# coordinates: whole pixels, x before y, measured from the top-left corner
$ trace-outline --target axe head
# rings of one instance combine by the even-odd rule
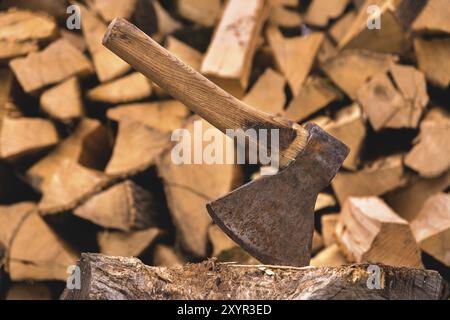
[[[245,185],[206,206],[214,221],[227,235],[258,260],[265,264],[293,266],[306,266],[310,263],[314,223],[314,209],[316,200],[319,193],[328,186],[349,153],[348,147],[338,140],[327,133],[315,124],[307,124],[306,129],[310,132],[306,147],[297,156],[295,161],[274,176],[266,176]]]

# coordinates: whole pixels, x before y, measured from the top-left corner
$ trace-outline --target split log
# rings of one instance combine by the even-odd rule
[[[416,218],[411,223],[411,228],[418,243],[421,249],[433,257],[447,266],[450,266],[450,194],[440,193],[429,198]]]
[[[45,12],[47,15],[55,17],[60,21],[64,21],[67,19],[67,15],[66,11],[67,9],[67,5],[66,1],[42,0],[37,1],[31,0],[3,0],[0,4],[0,9],[5,9],[13,7],[19,8],[24,10],[28,10],[36,12]]]
[[[329,36],[325,35],[321,46],[317,55],[317,63],[318,65],[322,65],[329,60],[337,56],[339,52],[336,46],[330,38]]]
[[[244,97],[243,102],[259,110],[275,115],[279,115],[283,112],[286,101],[285,88],[286,81],[280,74],[270,68],[268,68],[260,77],[253,87],[250,90],[248,94]]]
[[[299,6],[299,1],[297,0],[270,0],[270,2],[272,5],[273,6],[284,6],[294,8],[298,8]]]
[[[281,5],[276,5],[271,7],[269,17],[269,21],[272,25],[284,28],[299,28],[302,23],[302,18],[298,12],[288,9]]]
[[[87,168],[71,160],[63,160],[58,168],[48,182],[48,187],[43,191],[43,196],[39,204],[39,210],[44,215],[56,214],[61,212],[70,211],[112,183],[111,178],[105,176],[102,172]]]
[[[403,186],[407,183],[407,179],[405,177],[402,161],[402,157],[396,155],[375,161],[365,167],[361,170],[356,172],[339,172],[332,182],[332,186],[341,205],[344,204],[348,197],[353,196],[359,197],[370,196],[379,196]]]
[[[0,41],[0,61],[7,61],[11,59],[26,55],[30,53],[38,51],[39,47],[37,43],[33,42],[14,42]]]
[[[177,0],[177,10],[180,16],[186,19],[206,27],[213,27],[220,14],[222,9],[222,5],[220,0]]]
[[[80,34],[73,31],[70,31],[66,29],[61,29],[60,31],[61,37],[67,40],[67,41],[81,52],[85,52],[87,50],[87,46],[84,37]]]
[[[92,9],[99,13],[104,20],[108,22],[112,21],[114,18],[119,17],[123,18],[128,19],[132,16],[136,8],[137,0],[118,0],[114,1],[106,0],[88,0],[87,2]]]
[[[387,203],[403,218],[411,222],[417,215],[428,198],[437,193],[444,191],[450,187],[450,171],[449,171],[440,177],[431,179],[427,179],[415,177],[408,179],[410,180],[407,186],[394,191],[385,196]]]
[[[318,27],[326,27],[331,19],[335,19],[342,15],[342,14],[349,3],[349,0],[338,0],[334,1],[320,0],[313,0],[311,4],[308,7],[305,18],[305,23]]]
[[[379,73],[388,71],[397,59],[395,56],[386,54],[381,54],[369,51],[359,50],[345,50],[339,54],[339,55],[322,65],[323,70],[329,78],[351,98],[355,100],[359,89],[369,78]]]
[[[420,14],[417,18],[412,25],[412,29],[414,32],[425,33],[450,33],[450,23],[448,18],[450,15],[450,9],[446,0],[429,0]]]
[[[242,97],[248,85],[252,64],[254,54],[256,50],[257,41],[264,23],[267,17],[267,0],[249,0],[244,2],[239,0],[229,0],[226,6],[220,22],[216,30],[205,57],[201,68],[201,72],[220,86],[238,98]]]
[[[339,221],[336,228],[336,240],[349,262],[363,263],[361,262],[380,263],[397,266],[422,267],[420,251],[410,227],[407,221],[401,218],[381,200],[375,197],[365,198],[355,198],[351,197],[346,202],[341,212]]]
[[[329,33],[332,39],[337,43],[339,43],[345,35],[348,30],[354,22],[354,21],[356,17],[356,12],[352,10],[347,13],[343,16],[335,23],[333,25],[329,30]]]
[[[349,264],[345,257],[339,248],[338,244],[333,244],[328,247],[324,249],[311,259],[310,265],[316,267],[337,267],[347,265]]]
[[[42,191],[46,190],[54,174],[62,164],[63,160],[68,160],[76,162],[80,162],[87,166],[96,168],[101,166],[104,162],[109,153],[109,149],[108,134],[105,128],[99,121],[90,119],[84,117],[78,125],[72,135],[60,143],[58,147],[48,155],[38,162],[33,165],[27,172],[27,176],[35,189]]]
[[[306,79],[313,65],[317,54],[324,39],[324,35],[318,31],[305,36],[289,38],[285,38],[277,27],[269,26],[267,33],[267,38],[271,48],[278,68],[284,75],[287,80],[292,91],[295,97],[300,92],[302,85]]]
[[[66,271],[69,265],[74,264],[77,258],[77,254],[62,240],[53,231],[44,221],[39,214],[36,206],[32,203],[21,203],[16,205],[4,207],[0,207],[0,213],[2,238],[7,240],[7,245],[6,270],[13,281],[38,280],[66,280],[67,276]]]
[[[320,210],[336,206],[337,203],[336,202],[335,198],[331,195],[324,193],[320,193],[318,196],[315,207],[315,212],[320,211]]]
[[[64,38],[54,42],[42,51],[30,54],[24,58],[18,58],[11,61],[10,66],[24,90],[28,93],[32,93],[49,85],[55,84],[73,76],[78,76],[82,77],[91,74],[92,68],[90,61],[77,49]]]
[[[420,39],[415,39],[414,46],[419,69],[424,72],[428,80],[435,85],[445,89],[450,85],[450,64],[447,59],[450,55],[450,39],[447,38],[439,39],[440,38],[428,40]]]
[[[322,236],[324,243],[325,247],[328,247],[335,243],[335,233],[337,224],[340,218],[340,214],[328,214],[323,216],[322,216],[321,220],[322,232]]]
[[[183,127],[187,117],[189,114],[189,110],[182,103],[175,100],[167,100],[165,101],[161,101],[149,103],[140,103],[125,105],[121,105],[108,110],[107,114],[109,119],[119,122],[127,118],[141,123],[149,127],[165,132],[171,132],[176,129]]]
[[[172,218],[176,228],[179,242],[185,251],[197,257],[207,257],[207,237],[208,229],[211,224],[211,219],[206,209],[206,204],[226,194],[236,186],[240,177],[239,169],[236,165],[222,164],[193,164],[198,161],[192,158],[192,164],[187,163],[178,165],[173,162],[171,151],[165,153],[157,165],[159,175],[162,177]],[[228,142],[227,137],[205,121],[201,120],[197,117],[192,117],[186,127],[186,128],[196,140],[195,135],[202,134],[207,130],[216,133],[215,139],[221,139]],[[189,152],[195,158],[195,142],[188,137],[183,137],[181,142],[188,147],[184,152]],[[204,141],[202,143],[203,149],[210,144]]]
[[[312,244],[312,251],[311,251],[313,255],[315,254],[324,248],[324,244],[322,236],[315,230],[314,229]]]
[[[119,130],[112,156],[105,170],[106,174],[110,176],[123,178],[130,177],[144,171],[156,163],[157,158],[170,146],[169,134],[165,133],[147,126],[139,121],[126,118],[119,123]]]
[[[185,263],[184,259],[179,256],[172,247],[160,244],[159,244],[155,246],[155,247],[153,255],[153,264],[156,266],[160,266],[169,268],[180,267]]]
[[[161,230],[156,228],[151,228],[145,230],[129,232],[105,231],[98,234],[97,238],[100,248],[100,253],[108,255],[113,255],[125,257],[139,257],[161,236]]]
[[[140,73],[136,72],[122,78],[114,80],[110,82],[102,84],[92,89],[87,93],[87,97],[92,101],[114,104],[131,102],[141,100],[150,97],[152,93],[152,86],[150,81],[143,75]]]
[[[190,66],[196,71],[200,71],[202,62],[203,60],[203,56],[200,52],[177,39],[175,37],[169,36],[166,42],[166,46],[167,50],[174,54],[178,58],[185,63]]]
[[[429,178],[439,177],[450,169],[450,147],[449,143],[450,135],[450,114],[439,108],[434,108],[429,113],[420,125],[420,133],[415,141],[415,145],[411,151],[406,155],[405,164],[412,169],[418,172],[422,177]]]
[[[351,150],[349,155],[343,163],[344,168],[352,170],[356,170],[360,162],[360,157],[364,144],[367,132],[364,118],[359,105],[355,104],[347,108],[340,110],[337,115],[336,120],[331,121],[324,126],[325,130],[335,137],[337,138],[347,145]]]
[[[153,7],[156,17],[158,32],[155,38],[163,38],[168,35],[169,35],[182,28],[182,24],[172,17],[164,8],[159,2],[158,0],[153,0],[151,3]]]
[[[58,135],[55,128],[51,122],[47,120],[34,118],[18,118],[18,119],[6,117],[2,119],[2,123],[0,129],[0,158],[10,161],[14,161],[29,155],[32,155],[56,145],[58,142]]]
[[[74,210],[75,215],[105,228],[116,229],[123,231],[141,230],[156,226],[158,213],[156,207],[156,202],[152,194],[130,180],[128,180],[112,187],[92,197],[86,202]]]
[[[299,122],[304,120],[328,105],[332,102],[343,98],[342,94],[328,81],[322,77],[314,76],[310,76],[303,85],[297,95],[291,102],[288,107],[285,114],[287,117],[295,121]]]
[[[13,80],[14,78],[12,73],[9,69],[5,68],[5,69],[1,68],[0,71],[0,119],[2,119],[4,115],[4,112],[5,104],[10,101],[13,84]]]
[[[126,73],[131,68],[128,64],[102,45],[102,39],[107,30],[106,24],[93,12],[81,4],[75,4],[79,7],[82,15],[81,24],[82,31],[85,38],[86,44],[91,55],[97,76],[101,83],[102,82],[109,81],[118,77]]]
[[[44,92],[40,99],[40,103],[42,110],[48,114],[53,118],[66,123],[82,117],[84,113],[84,109],[78,81],[76,78],[71,78],[66,81]]]
[[[369,289],[367,284],[373,274],[368,269],[369,265],[359,265],[331,268],[300,268],[268,266],[240,266],[207,262],[197,265],[187,265],[182,268],[171,269],[146,266],[137,259],[84,254],[79,264],[82,271],[82,290],[66,290],[60,299],[67,300],[179,300],[185,299],[202,300],[239,300],[243,299],[266,300],[286,300],[369,299],[389,299],[393,300],[424,299],[438,300],[447,298],[448,290],[445,280],[435,271],[384,266],[380,265],[381,279],[379,290]]]
[[[31,284],[13,284],[9,289],[6,295],[6,300],[15,301],[37,301],[52,300],[52,293],[50,289],[46,284],[42,283],[35,283]]]

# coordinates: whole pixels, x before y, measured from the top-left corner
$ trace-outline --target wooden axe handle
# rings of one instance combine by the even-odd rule
[[[203,118],[224,133],[229,129],[237,130],[258,129],[280,129],[281,166],[285,165],[297,155],[305,146],[308,138],[308,132],[302,127],[287,119],[274,116],[260,111],[245,104],[222,89],[181,61],[138,28],[124,19],[116,18],[110,25],[103,41],[105,46],[155,83],[176,99],[185,104],[189,109]]]

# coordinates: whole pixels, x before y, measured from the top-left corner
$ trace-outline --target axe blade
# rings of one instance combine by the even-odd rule
[[[296,160],[277,174],[273,176],[266,176],[242,186],[221,198],[207,205],[207,209],[213,220],[225,233],[245,250],[264,264],[295,266],[309,266],[314,228],[314,208],[318,194],[327,187],[342,165],[349,152],[348,147],[338,140],[327,133],[315,124],[307,124],[306,129],[310,132],[308,142],[303,151],[298,154]]]

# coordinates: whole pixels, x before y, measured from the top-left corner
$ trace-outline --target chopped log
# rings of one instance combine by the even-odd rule
[[[16,43],[32,41],[46,41],[56,37],[58,31],[56,21],[51,17],[42,13],[23,10],[11,9],[6,12],[0,13],[0,43],[7,42],[16,42]]]
[[[288,9],[281,5],[276,5],[271,8],[269,16],[269,21],[272,25],[284,28],[297,28],[301,26],[302,22],[302,18],[298,12]]]
[[[2,119],[4,115],[5,105],[5,104],[11,100],[11,94],[13,86],[13,82],[14,78],[12,72],[8,69],[2,69],[4,68],[0,69],[0,119]],[[1,123],[0,126],[1,128]]]
[[[395,56],[384,54],[375,53],[370,51],[358,50],[345,50],[333,59],[323,64],[322,68],[328,77],[351,98],[355,100],[359,89],[369,78],[379,73],[385,72],[390,69],[393,64],[397,59]]]
[[[51,117],[63,122],[70,122],[83,116],[84,112],[83,102],[82,102],[79,84],[77,79],[73,77],[58,85],[44,92],[39,100],[43,111],[50,115]]]
[[[200,52],[177,39],[175,37],[169,36],[166,43],[166,48],[178,58],[185,63],[190,66],[196,71],[200,71],[202,62],[203,60],[203,56]]]
[[[12,241],[19,227],[29,213],[35,211],[36,207],[34,203],[28,202],[20,203],[8,206],[0,206],[0,246],[7,251],[10,249]]]
[[[329,33],[333,40],[337,43],[339,43],[345,35],[346,33],[353,23],[356,17],[356,12],[352,10],[347,13],[343,16],[335,23],[333,25],[329,30]]]
[[[285,76],[295,97],[300,92],[302,85],[306,79],[311,69],[319,49],[324,39],[324,35],[318,31],[305,36],[289,38],[284,38],[279,29],[273,26],[269,26],[267,33],[267,37],[277,65],[279,69]]]
[[[450,266],[450,194],[440,193],[429,198],[416,218],[411,223],[411,228],[418,243],[421,249],[433,257],[447,266]]]
[[[186,19],[206,27],[213,27],[220,14],[222,9],[222,5],[220,0],[177,0],[177,10],[180,16]]]
[[[320,193],[318,196],[315,207],[315,212],[320,211],[320,210],[336,206],[337,203],[336,202],[335,198],[331,195],[324,193]]]
[[[8,60],[29,54],[30,53],[35,52],[39,50],[39,45],[35,42],[14,42],[0,41],[0,61]]]
[[[450,15],[450,9],[446,0],[429,0],[420,14],[417,18],[412,25],[412,29],[414,32],[425,33],[450,33],[450,23],[448,18]]]
[[[415,141],[415,145],[410,152],[406,155],[405,164],[412,169],[418,172],[422,177],[429,178],[439,177],[450,169],[450,147],[449,143],[450,135],[450,114],[439,108],[435,108],[430,112],[422,122],[420,126],[420,133]]]
[[[6,295],[6,300],[15,301],[37,301],[52,300],[52,294],[49,286],[43,283],[33,283],[31,284],[13,284],[9,289]]]
[[[119,17],[123,18],[128,19],[132,16],[136,8],[137,0],[118,0],[114,1],[104,0],[88,0],[87,2],[92,9],[99,13],[104,20],[108,22],[112,21],[114,18]]]
[[[448,295],[446,284],[438,272],[418,269],[379,266],[381,273],[381,289],[377,290],[369,289],[367,284],[373,274],[369,270],[369,265],[359,265],[331,268],[301,268],[266,266],[244,266],[206,262],[198,265],[190,264],[183,267],[171,269],[145,266],[140,260],[131,258],[109,257],[85,253],[79,263],[82,275],[82,290],[66,290],[60,299],[67,300],[179,300],[187,299],[200,300],[227,300],[254,299],[262,300],[291,299],[295,300],[364,299],[401,299],[446,299]]]
[[[159,2],[158,0],[155,0],[151,2],[153,6],[155,13],[157,22],[158,32],[156,37],[164,37],[173,33],[177,30],[182,28],[182,24],[170,16],[170,15]]]
[[[147,126],[138,121],[126,118],[119,123],[119,130],[112,156],[105,170],[106,174],[110,176],[123,178],[130,177],[140,172],[144,171],[156,163],[157,158],[161,155],[162,152],[170,146],[170,142],[168,134]]]
[[[172,247],[165,245],[159,244],[155,246],[155,247],[153,255],[153,264],[156,266],[160,266],[169,268],[180,267],[185,263],[183,258],[180,257],[175,251]]]
[[[55,84],[73,76],[78,76],[82,77],[91,74],[92,68],[90,61],[77,49],[70,44],[66,39],[61,39],[54,42],[42,51],[30,54],[24,58],[18,58],[11,61],[10,65],[18,80],[25,92],[32,93],[49,85]]]
[[[100,253],[108,255],[114,255],[126,257],[139,257],[156,241],[161,234],[161,230],[156,228],[151,228],[145,230],[129,232],[129,233],[124,232],[108,231],[100,232],[97,237],[100,248]]]
[[[61,37],[67,40],[67,41],[81,52],[86,52],[87,48],[86,42],[82,34],[76,33],[72,31],[69,31],[65,29],[61,29],[60,31]]]
[[[431,179],[420,178],[416,177],[408,179],[410,180],[408,185],[392,192],[386,195],[386,201],[401,217],[411,222],[417,215],[428,198],[435,194],[446,190],[450,185],[450,171],[440,177]]]
[[[59,168],[54,173],[48,182],[48,185],[44,191],[43,196],[39,204],[39,210],[44,215],[50,215],[72,210],[95,194],[105,188],[111,183],[111,179],[105,176],[102,172],[84,167],[74,161],[65,159],[61,162]]]
[[[28,10],[38,12],[44,12],[49,15],[55,17],[59,20],[65,21],[67,18],[67,5],[66,1],[42,0],[37,1],[31,0],[3,0],[0,4],[0,9],[5,9],[13,7],[19,8],[24,10]]]
[[[446,38],[441,39],[434,39],[430,40],[418,39],[414,39],[414,46],[419,69],[425,73],[425,75],[430,82],[444,89],[448,87],[450,83],[450,63],[448,63],[448,58],[450,55],[450,39]]]
[[[328,81],[322,77],[314,76],[310,76],[302,87],[297,96],[292,100],[287,109],[285,115],[292,120],[299,122],[304,120],[328,105],[332,102],[342,98],[342,94]]]
[[[404,175],[404,171],[401,156],[394,155],[386,158],[375,161],[365,167],[361,170],[356,172],[339,172],[336,176],[332,183],[333,188],[340,204],[344,204],[348,197],[353,196],[359,197],[368,196],[379,196],[405,185],[407,181]]]
[[[141,230],[156,226],[158,214],[154,197],[151,193],[129,180],[112,187],[92,197],[86,202],[74,210],[74,214],[79,217],[90,221],[98,225],[108,229],[115,229],[127,232],[135,230]]]
[[[329,214],[322,216],[321,220],[322,232],[322,236],[324,243],[325,247],[328,247],[335,243],[335,236],[336,226],[339,220],[340,216],[339,214]]]
[[[360,107],[356,104],[355,104],[347,108],[340,110],[337,115],[336,120],[332,121],[325,125],[326,131],[346,144],[351,150],[349,155],[344,162],[343,167],[352,170],[356,170],[360,162],[360,155],[363,148],[367,130],[366,131],[365,121]]]
[[[275,115],[280,115],[283,111],[286,102],[285,87],[286,82],[283,76],[270,68],[268,68],[260,77],[253,87],[250,90],[248,94],[244,97],[243,101],[247,104],[262,111]]]
[[[311,4],[308,7],[305,18],[305,22],[310,25],[318,27],[326,27],[331,19],[335,19],[342,15],[342,14],[349,3],[349,0],[343,0],[331,1],[323,0],[313,0]]]
[[[325,35],[324,39],[317,55],[317,63],[318,65],[322,65],[329,60],[330,60],[335,57],[339,52],[336,46],[330,38],[329,36]]]
[[[243,95],[248,85],[252,64],[254,54],[256,50],[257,40],[260,34],[263,24],[267,17],[267,0],[249,0],[244,2],[239,0],[230,0],[226,6],[220,22],[216,30],[205,57],[201,69],[202,73],[223,88],[239,98]]]
[[[299,7],[299,1],[297,0],[270,0],[270,2],[272,5],[273,6],[284,6],[288,7],[295,8]]]
[[[315,254],[324,248],[324,245],[322,236],[315,230],[314,231],[313,235],[312,248],[312,254]]]
[[[343,266],[349,264],[345,257],[339,248],[338,244],[333,244],[324,249],[311,259],[310,265],[316,267],[338,267]]]
[[[119,106],[108,110],[107,114],[109,119],[116,121],[120,123],[122,120],[127,118],[141,123],[149,127],[165,132],[171,132],[176,129],[183,127],[185,121],[190,111],[181,103],[175,100],[168,100],[166,101],[161,101],[149,103],[139,103]]]
[[[47,120],[34,118],[18,118],[18,119],[6,117],[2,119],[2,122],[0,130],[0,158],[10,161],[15,161],[25,156],[32,155],[56,145],[58,142],[58,135],[55,128],[51,122]]]
[[[7,246],[7,251],[6,270],[13,281],[36,280],[66,280],[67,276],[66,271],[69,265],[74,264],[77,259],[77,254],[62,240],[53,231],[44,221],[40,216],[36,206],[31,203],[22,203],[14,206],[2,207],[0,211],[0,216],[7,221],[1,225],[9,231],[9,242]]]
[[[189,253],[197,257],[207,257],[207,237],[208,229],[211,223],[211,219],[206,209],[206,204],[216,199],[232,190],[237,184],[237,179],[239,179],[239,171],[237,165],[221,164],[214,164],[210,165],[206,164],[188,164],[176,165],[172,160],[171,152],[166,152],[157,166],[159,174],[162,177],[172,218],[176,228],[177,228],[178,240],[184,250]],[[216,130],[211,125],[197,117],[192,117],[186,127],[193,137],[195,128],[199,129],[203,133],[207,130]],[[191,154],[194,155],[195,149],[195,142],[189,141],[189,145],[191,148]],[[217,130],[217,139],[229,139]],[[203,141],[203,148],[209,144]]]
[[[92,101],[114,104],[131,102],[141,100],[150,97],[152,93],[152,86],[150,81],[140,73],[136,72],[122,78],[106,83],[101,84],[97,87],[92,89],[87,93],[87,97]]]
[[[72,135],[60,143],[58,147],[48,155],[38,162],[33,165],[27,172],[27,174],[33,187],[41,191],[46,190],[54,174],[61,165],[64,160],[81,161],[84,165],[92,167],[99,167],[99,164],[103,163],[105,158],[108,154],[108,134],[105,128],[98,120],[89,119],[84,117],[78,125]]]
[[[81,22],[82,31],[85,38],[86,44],[91,55],[97,76],[100,82],[105,82],[116,78],[126,73],[131,68],[128,64],[102,45],[102,39],[107,30],[106,24],[93,12],[81,4],[77,3],[80,9],[82,17]]]
[[[410,227],[407,221],[401,218],[378,197],[358,198],[350,197],[346,202],[341,212],[339,221],[336,227],[336,240],[349,262],[363,263],[361,262],[380,263],[397,266],[422,267],[420,251]]]

